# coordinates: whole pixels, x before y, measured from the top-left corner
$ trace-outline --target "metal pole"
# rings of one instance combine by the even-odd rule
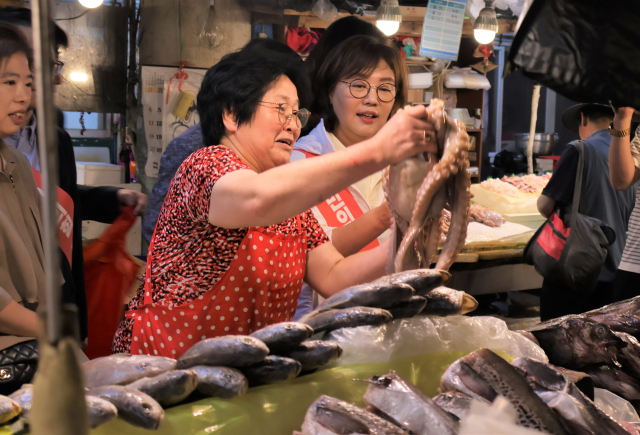
[[[51,0],[34,0],[32,7],[32,25],[34,37],[34,52],[36,75],[37,111],[37,133],[40,157],[40,167],[42,174],[44,198],[43,197],[44,247],[46,283],[46,330],[48,342],[55,345],[61,336],[61,275],[58,238],[57,186],[58,168],[58,153],[57,134],[53,98],[53,71],[54,39],[52,15],[51,11],[52,5]]]

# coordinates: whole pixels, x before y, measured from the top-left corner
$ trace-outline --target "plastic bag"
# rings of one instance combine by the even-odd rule
[[[523,427],[517,425],[518,414],[513,405],[504,397],[498,396],[491,405],[474,400],[471,406],[469,415],[461,421],[459,435],[539,435],[543,432]]]
[[[365,363],[381,363],[409,357],[437,352],[462,352],[466,353],[482,348],[503,351],[514,357],[528,357],[541,362],[548,362],[547,356],[539,346],[519,334],[509,331],[505,322],[498,318],[486,316],[473,317],[459,316],[438,317],[424,316],[417,316],[410,319],[399,319],[378,327],[368,326],[353,328],[344,328],[331,332],[325,338],[338,343],[343,348],[343,355],[331,365],[334,366]]]
[[[110,355],[112,342],[124,309],[124,299],[128,291],[135,280],[139,266],[126,250],[125,245],[125,236],[137,218],[133,214],[133,206],[124,209],[122,213],[105,232],[100,238],[84,248],[85,285],[86,289],[88,316],[88,346],[85,353],[90,359]]]
[[[319,17],[325,21],[332,22],[340,18],[337,7],[328,0],[316,0],[313,6],[312,11]]]
[[[640,421],[640,418],[634,407],[628,401],[605,389],[595,388],[594,391],[594,401],[595,405],[615,420],[619,422],[625,421],[628,422],[635,422]]]

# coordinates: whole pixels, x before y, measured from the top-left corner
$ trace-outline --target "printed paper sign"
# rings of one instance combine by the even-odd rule
[[[430,0],[428,4],[423,25],[420,51],[420,55],[454,61],[457,60],[460,44],[467,0]]]

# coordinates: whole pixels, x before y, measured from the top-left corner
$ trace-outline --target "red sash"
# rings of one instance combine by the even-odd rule
[[[62,189],[58,186],[57,197],[58,221],[58,226],[59,232],[58,236],[60,248],[61,248],[72,267],[73,229],[74,203],[71,197]],[[32,167],[33,174],[36,184],[41,194],[42,194],[43,185],[41,173]]]

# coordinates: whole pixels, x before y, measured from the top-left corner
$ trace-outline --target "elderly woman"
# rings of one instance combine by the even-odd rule
[[[407,72],[399,51],[387,38],[360,35],[348,38],[330,52],[319,67],[313,84],[314,98],[311,110],[322,117],[321,122],[306,136],[299,139],[292,154],[292,161],[323,155],[347,148],[373,137],[406,101]],[[345,207],[336,207],[332,198],[311,209],[332,243],[342,255],[349,256],[361,250],[373,248],[388,239],[391,214],[383,195],[381,172],[376,172],[353,184],[338,194]],[[318,302],[311,288],[305,284],[302,289],[295,318],[299,318],[309,312]]]
[[[407,109],[395,115],[379,133],[369,140],[329,155],[288,164],[293,147],[309,113],[300,107],[298,95],[303,85],[304,72],[290,65],[240,53],[229,54],[207,72],[197,99],[205,142],[212,145],[191,155],[178,170],[163,206],[150,247],[144,284],[130,304],[126,319],[117,332],[112,351],[161,355],[177,357],[200,339],[228,334],[247,334],[270,324],[292,319],[303,280],[326,297],[354,284],[370,281],[384,274],[388,244],[345,259],[328,240],[309,208],[384,167],[423,151],[436,152],[436,146],[424,138],[434,130],[423,107]]]

